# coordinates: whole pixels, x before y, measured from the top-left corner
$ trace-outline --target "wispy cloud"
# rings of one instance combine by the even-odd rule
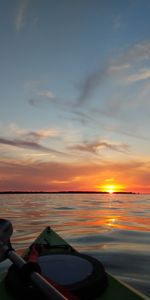
[[[19,128],[14,124],[11,124],[7,125],[7,137],[3,136],[3,131],[6,131],[6,128],[3,127],[5,126],[1,126],[0,131],[1,136],[0,137],[0,145],[4,145],[11,146],[24,149],[32,150],[36,151],[40,153],[50,153],[57,154],[66,155],[65,153],[48,147],[43,145],[42,142],[46,140],[47,143],[50,139],[56,139],[58,140],[61,135],[61,130],[53,128],[41,129],[42,130],[33,131],[27,130],[23,128]],[[8,150],[9,152],[9,147]]]
[[[150,93],[150,82],[149,81],[144,84],[142,89],[141,90],[141,94],[140,95],[141,99],[146,99],[146,100],[148,103],[149,105],[150,101],[149,103]]]
[[[45,97],[49,99],[55,98],[54,94],[49,90],[41,92],[39,92],[39,96]]]
[[[126,72],[129,70],[138,63],[138,64],[141,62],[150,60],[150,42],[145,42],[141,43],[138,43],[132,46],[125,51],[123,51],[120,55],[113,59],[109,59],[107,63],[105,63],[103,67],[98,68],[85,77],[80,87],[78,100],[78,104],[82,105],[82,104],[86,103],[93,94],[95,91],[104,81],[113,76],[119,75],[121,74],[122,75],[124,71]],[[134,75],[128,78],[128,82],[132,83],[136,81],[137,80],[143,80],[147,78],[149,78],[149,72],[143,69],[139,71],[139,75]]]
[[[150,78],[150,69],[147,69],[143,68],[145,69],[140,69],[139,71],[134,74],[133,74],[126,76],[125,81],[125,83],[129,84],[140,81],[146,80]]]
[[[65,155],[65,153],[46,147],[34,141],[30,141],[19,139],[14,139],[0,138],[0,144],[5,145],[13,146],[18,148],[22,148],[32,150],[46,152],[57,154]]]
[[[22,135],[21,133],[20,138],[22,138],[28,141],[35,141],[37,142],[41,140],[49,138],[56,137],[60,136],[60,131],[55,129],[44,129],[46,130],[30,131],[26,131],[22,132]]]
[[[59,136],[58,132],[59,133],[61,133],[57,130],[53,130],[49,129],[51,130],[40,130],[37,132],[31,132],[27,133],[27,136],[32,138],[35,137],[37,139],[44,139],[46,138]]]
[[[115,73],[120,71],[124,71],[130,68],[130,64],[128,63],[122,63],[120,64],[113,64],[109,66],[108,70],[108,74],[111,75],[115,74]]]
[[[78,103],[81,105],[85,103],[93,93],[96,88],[101,84],[108,74],[108,68],[106,65],[105,67],[101,69],[101,68],[94,71],[87,77],[85,79],[81,85],[80,86],[80,94],[78,99]]]
[[[52,102],[56,104],[60,103],[60,101],[54,94],[51,90],[45,90],[43,91],[35,91],[35,97],[28,100],[28,103],[33,106],[37,107],[41,104],[52,103]]]
[[[95,154],[99,154],[102,149],[106,149],[119,152],[125,153],[129,153],[129,145],[128,145],[124,143],[113,143],[108,141],[102,140],[100,141],[89,142],[85,142],[78,144],[77,144],[71,147],[72,149],[77,150],[83,152],[87,152]]]
[[[143,41],[145,42],[137,43],[129,48],[126,52],[121,55],[119,59],[120,62],[129,63],[134,63],[136,61],[140,62],[138,61],[149,60],[150,58],[150,42],[148,41]]]
[[[53,97],[49,98],[51,97],[41,96],[42,97],[38,96],[34,98],[30,98],[28,101],[28,103],[32,106],[37,108],[42,107],[44,107],[46,105],[51,105],[51,104],[55,105],[59,105],[60,106],[61,104],[62,108],[64,106],[66,107],[65,103],[63,106],[62,101],[60,101],[60,99]]]
[[[128,136],[126,137],[131,137],[137,139],[149,142],[150,140],[150,138],[148,136],[144,136],[142,135],[134,129],[135,130],[131,129],[130,130],[128,129],[129,130],[120,127],[120,125],[114,127],[113,126],[106,128],[105,129],[111,132],[117,133],[123,135]]]
[[[71,115],[67,118],[72,121],[72,120],[75,121],[80,122],[82,124],[93,123],[93,121],[96,121],[91,114],[86,113],[80,110],[74,109],[73,111],[72,109]]]
[[[24,26],[25,22],[25,18],[26,16],[27,10],[30,0],[20,0],[19,3],[18,11],[17,11],[15,23],[16,23],[16,29],[19,33],[21,31]]]
[[[99,88],[104,82],[110,78],[110,77],[115,76],[118,74],[122,74],[122,73],[130,68],[130,64],[127,62],[122,62],[110,61],[101,68],[99,68],[92,72],[85,78],[80,86],[79,93],[80,91],[80,94],[78,98],[78,104],[81,105],[82,105],[88,101],[91,96],[93,96],[93,94],[97,88]]]
[[[7,132],[7,138],[8,136],[14,139],[26,140],[31,141],[39,141],[45,139],[54,137],[58,137],[61,135],[61,131],[59,129],[53,128],[47,128],[34,131],[32,129],[32,131],[22,128],[18,127],[16,124],[12,123],[11,123],[6,126],[2,125],[0,127],[0,131],[1,137],[3,132]]]

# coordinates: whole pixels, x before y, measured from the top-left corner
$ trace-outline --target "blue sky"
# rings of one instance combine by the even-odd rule
[[[73,1],[65,0],[59,1],[41,0],[3,1],[0,12],[0,38],[1,42],[0,51],[0,81],[1,85],[0,94],[1,109],[0,114],[0,138],[1,168],[0,175],[1,181],[0,190],[9,189],[35,189],[38,185],[40,189],[52,190],[81,189],[94,189],[103,185],[109,180],[115,185],[119,184],[126,189],[149,191],[149,157],[150,141],[149,137],[150,95],[150,2],[146,0],[124,1],[79,0]],[[43,179],[39,180],[32,170],[39,166]],[[64,173],[57,172],[53,178],[53,167],[55,163],[59,169],[63,166]],[[44,173],[45,163],[51,172]],[[27,180],[26,176],[30,177],[31,186]],[[127,174],[121,173],[121,169],[125,169]],[[18,175],[14,179],[14,169]],[[42,185],[45,177],[47,184]]]

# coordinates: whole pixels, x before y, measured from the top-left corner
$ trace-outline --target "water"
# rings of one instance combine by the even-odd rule
[[[150,289],[149,285],[150,279],[150,270],[149,266],[150,258],[150,229],[149,225],[150,209],[150,195],[120,195],[114,194],[110,195],[96,194],[30,194],[4,195],[0,194],[0,218],[4,218],[8,219],[12,222],[14,229],[12,240],[13,246],[19,254],[33,241],[45,226],[49,225],[55,230],[74,247],[78,250],[85,253],[90,254],[99,259],[104,263],[106,270],[110,272],[118,278],[123,280],[147,295],[150,295]],[[5,267],[5,263],[1,263],[0,267],[1,271]]]

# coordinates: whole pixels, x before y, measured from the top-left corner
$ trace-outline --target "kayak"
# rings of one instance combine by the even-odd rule
[[[74,294],[78,297],[75,299],[106,300],[136,300],[149,299],[149,298],[128,285],[120,281],[104,270],[102,264],[95,259],[86,255],[81,254],[72,247],[52,229],[50,227],[46,227],[29,248],[23,253],[23,257],[26,261],[30,258],[34,259],[35,255],[38,263],[46,279],[49,278],[52,282],[56,282],[56,288],[60,286],[64,286],[64,289],[69,288],[71,294]],[[5,300],[12,300],[16,298],[6,289],[6,277],[8,276],[5,272],[0,275],[0,299]],[[13,287],[16,285],[15,289],[20,290],[19,284],[14,282],[14,276],[10,276],[9,280]]]

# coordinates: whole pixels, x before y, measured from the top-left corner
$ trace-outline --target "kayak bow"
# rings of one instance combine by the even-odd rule
[[[52,281],[56,282],[56,291],[59,286],[63,286],[64,289],[69,289],[69,293],[73,293],[78,299],[103,300],[144,300],[149,298],[134,289],[113,277],[113,276],[107,273],[107,277],[102,265],[102,264],[93,258],[79,253],[74,249],[54,231],[50,227],[44,228],[44,230],[34,242],[34,247],[38,248],[38,257],[37,259],[43,274],[46,279],[50,280],[50,286]],[[0,274],[0,298],[3,300],[11,300],[15,299],[6,288],[6,274]],[[31,246],[26,251],[22,257],[27,261],[31,257],[32,247]],[[17,283],[18,294],[20,298],[22,291]],[[9,281],[12,281],[12,285],[14,285],[13,279],[10,275]],[[58,299],[56,295],[55,297],[50,299]]]

